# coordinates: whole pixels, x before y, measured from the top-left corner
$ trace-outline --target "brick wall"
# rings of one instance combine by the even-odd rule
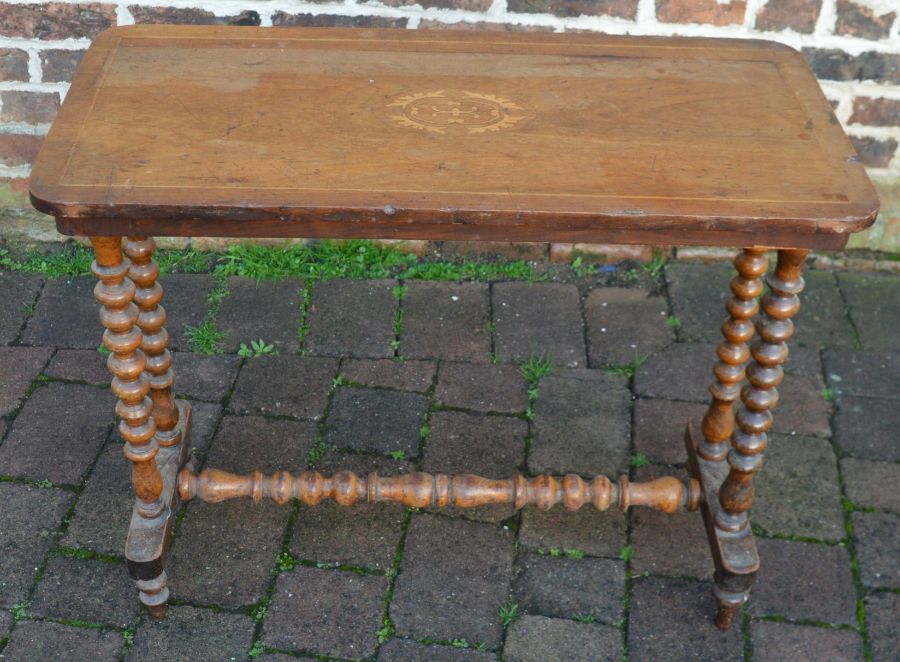
[[[18,0],[0,3],[0,236],[57,240],[51,224],[29,209],[26,192],[30,165],[65,93],[82,54],[94,36],[109,26],[141,23],[236,24],[240,25],[371,26],[427,30],[500,28],[512,30],[591,31],[619,34],[685,35],[732,37],[756,36],[782,41],[804,52],[841,121],[881,191],[885,210],[875,229],[854,238],[854,245],[900,252],[900,8],[900,0],[371,0],[302,1],[296,0],[173,0],[169,2],[32,2]]]

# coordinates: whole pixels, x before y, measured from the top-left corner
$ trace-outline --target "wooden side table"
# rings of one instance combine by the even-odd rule
[[[126,456],[132,461],[136,499],[126,550],[129,568],[152,615],[163,617],[168,593],[163,563],[178,498],[216,501],[241,496],[317,502],[395,501],[414,506],[508,503],[567,508],[648,505],[665,511],[701,507],[714,561],[719,627],[728,628],[760,566],[747,514],[753,499],[752,480],[762,461],[803,283],[801,271],[808,249],[838,249],[876,218],[877,196],[810,71],[797,51],[766,41],[616,37],[574,34],[529,34],[221,27],[137,26],[106,31],[90,47],[33,170],[31,194],[35,207],[54,216],[61,233],[89,235],[96,250],[96,287]],[[467,475],[356,476],[347,471],[328,478],[317,473],[234,476],[211,468],[197,475],[188,463],[191,407],[172,398],[173,376],[152,235],[256,237],[391,238],[741,246],[713,372],[712,399],[700,432],[686,431],[690,479],[668,477],[645,484],[569,475],[489,480]],[[777,264],[763,287],[769,249],[777,249]]]

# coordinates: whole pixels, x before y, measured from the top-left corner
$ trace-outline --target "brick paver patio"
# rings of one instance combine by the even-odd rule
[[[0,278],[0,659],[283,660],[298,658],[454,661],[643,660],[900,660],[900,276],[811,271],[754,513],[764,569],[741,619],[725,634],[712,626],[711,566],[699,514],[512,511],[504,507],[436,512],[381,506],[306,508],[235,502],[211,506],[193,502],[182,511],[170,560],[172,606],[168,620],[156,625],[141,613],[121,555],[131,504],[128,468],[115,434],[91,279],[52,280],[9,271]],[[210,275],[164,277],[175,355],[176,391],[195,405],[194,443],[199,460],[234,472],[345,468],[386,472],[458,470],[505,478],[515,470],[620,474],[643,478],[682,467],[684,420],[702,415],[729,272],[728,268],[671,262],[658,282],[640,275],[630,287],[607,287],[598,276],[552,282],[453,282],[336,280],[316,283],[305,299],[301,280],[264,282],[232,277],[216,316],[228,355],[192,355],[181,325],[203,319]],[[541,353],[554,356],[556,366],[531,393],[515,363]],[[276,347],[279,355],[243,359],[234,354],[240,343],[261,337]],[[625,364],[651,355],[633,372]]]

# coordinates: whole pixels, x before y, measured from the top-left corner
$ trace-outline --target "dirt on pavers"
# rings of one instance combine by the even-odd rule
[[[898,492],[892,403],[900,399],[900,379],[895,379],[900,336],[885,331],[900,327],[900,276],[838,274],[811,271],[768,454],[757,485],[756,530],[764,568],[742,617],[727,634],[713,628],[709,554],[699,515],[550,510],[417,510],[394,505],[363,506],[353,513],[334,505],[190,504],[179,516],[169,570],[173,601],[168,621],[153,624],[139,608],[121,553],[131,502],[128,465],[116,434],[90,281],[5,273],[0,288],[30,301],[0,314],[0,366],[6,402],[0,423],[0,654],[12,660],[28,653],[105,656],[129,659],[326,659],[482,661],[621,658],[788,659],[797,653],[891,660],[898,653]],[[177,392],[195,402],[194,445],[201,463],[236,472],[317,469],[329,474],[344,469],[389,475],[421,470],[481,473],[498,477],[549,470],[630,475],[635,481],[684,472],[683,429],[687,417],[702,417],[731,273],[727,266],[668,264],[653,284],[638,280],[620,293],[599,273],[570,282],[453,282],[345,279],[328,283],[236,279],[220,300],[206,301],[219,282],[208,274],[181,274],[162,283],[172,301],[168,324],[184,338],[173,353]],[[182,325],[204,321],[235,338],[204,346],[211,354],[192,353]],[[611,323],[608,316],[620,309],[638,325]],[[256,337],[274,348],[235,352]],[[612,352],[618,342],[638,349],[637,356]],[[262,312],[287,310],[273,327]],[[78,296],[66,314],[56,315],[61,301]],[[180,307],[192,307],[190,319],[178,319]]]

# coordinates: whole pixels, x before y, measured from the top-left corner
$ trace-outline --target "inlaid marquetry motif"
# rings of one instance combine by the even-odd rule
[[[436,90],[397,96],[387,107],[391,112],[389,118],[401,126],[443,135],[451,131],[462,131],[469,134],[478,134],[497,131],[514,127],[527,117],[527,111],[522,105],[506,97],[479,92],[460,90]]]

